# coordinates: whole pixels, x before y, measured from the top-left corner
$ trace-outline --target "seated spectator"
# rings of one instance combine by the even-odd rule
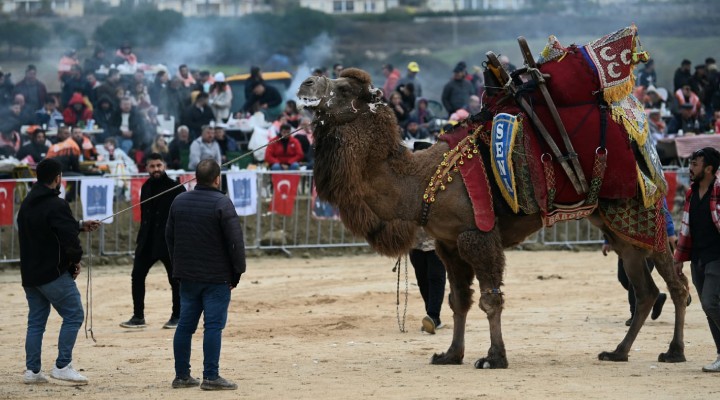
[[[14,104],[19,106],[19,113],[16,115],[22,125],[32,125],[35,119],[34,110],[26,103],[24,95],[19,93],[14,96]]]
[[[35,115],[35,119],[34,123],[43,126],[47,129],[57,129],[60,125],[64,123],[64,118],[62,114],[57,110],[57,106],[56,101],[53,97],[48,97],[45,103],[44,107],[36,111]]]
[[[222,159],[222,163],[228,162],[227,151],[234,152],[238,151],[238,147],[236,141],[231,137],[227,135],[224,128],[220,126],[215,126],[214,131],[214,137],[220,148],[221,152]]]
[[[0,156],[15,157],[16,153],[20,150],[22,141],[19,132],[16,130],[0,130]]]
[[[60,143],[70,137],[70,128],[64,125],[61,125],[58,129],[56,135],[50,137],[49,139],[50,143],[49,147],[50,147],[54,144]]]
[[[78,125],[80,122],[84,123],[89,120],[93,119],[93,114],[91,109],[86,104],[81,93],[74,93],[72,96],[67,106],[63,112],[64,124],[71,126]]]
[[[98,156],[95,146],[90,138],[86,135],[84,133],[82,128],[78,126],[74,126],[71,130],[71,137],[76,143],[79,147],[81,152],[79,157],[79,161],[93,161],[97,160]]]
[[[170,152],[169,147],[166,140],[164,136],[160,135],[156,135],[151,145],[144,150],[145,160],[151,154],[156,153],[161,155],[165,164],[169,166],[171,163]]]
[[[36,127],[31,131],[27,131],[31,136],[31,141],[20,148],[16,155],[17,159],[30,165],[35,165],[44,159],[48,152],[49,148],[46,143],[46,133],[42,128]]]
[[[434,114],[432,112],[428,107],[429,104],[427,99],[423,98],[419,98],[417,101],[417,105],[415,109],[411,112],[409,118],[416,119],[420,127],[427,128],[430,123],[432,123],[435,118]]]
[[[14,92],[16,94],[22,94],[27,104],[33,112],[43,106],[47,96],[47,90],[45,85],[37,79],[37,69],[33,64],[27,66],[24,79],[23,79],[15,85]]]
[[[104,131],[100,134],[96,135],[96,139],[100,142],[102,142],[108,137],[119,136],[119,127],[114,125],[114,120],[116,112],[115,106],[112,100],[107,97],[103,97],[97,101],[97,105],[93,113],[93,118],[97,126]]]
[[[286,122],[293,128],[298,128],[300,122],[301,116],[299,111],[295,100],[287,100],[282,116]]]
[[[389,97],[388,105],[393,111],[397,119],[398,123],[401,127],[405,125],[409,118],[410,113],[403,102],[400,93],[394,91]]]
[[[132,106],[132,101],[128,98],[123,98],[120,103],[120,109],[116,112],[112,122],[112,126],[119,134],[116,139],[119,147],[125,152],[129,154],[132,149],[142,149],[145,138],[145,129],[142,115]]]
[[[0,109],[7,107],[11,104],[12,99],[14,90],[14,86],[11,78],[11,74],[6,74],[0,69]]]
[[[215,120],[215,119],[212,109],[208,106],[209,96],[207,93],[199,93],[196,98],[192,106],[189,107],[184,115],[183,122],[190,130],[191,138],[198,138],[202,131],[202,127],[209,124]]]
[[[67,108],[70,104],[70,100],[75,93],[79,93],[83,97],[88,97],[89,93],[89,85],[87,81],[82,75],[82,71],[79,65],[73,65],[68,73],[64,74],[62,78],[61,105]]]
[[[652,85],[651,85],[646,89],[643,101],[645,109],[660,109],[667,108],[666,99],[667,101],[667,92],[664,88],[659,89]]]
[[[104,48],[100,46],[96,46],[93,53],[92,57],[87,59],[84,61],[83,70],[87,73],[98,73],[100,70],[108,68],[111,64],[105,57],[105,52]]]
[[[128,41],[124,41],[118,49],[115,54],[115,60],[114,64],[119,65],[123,64],[127,64],[131,66],[137,66],[137,59],[136,55],[132,51],[132,47]]]
[[[166,70],[161,70],[156,73],[154,81],[147,90],[150,99],[152,99],[153,104],[157,109],[157,114],[169,115],[168,102],[168,89],[170,78]]]
[[[181,158],[181,152],[185,151],[189,151],[190,145],[190,136],[188,126],[182,125],[177,128],[175,139],[169,144],[169,151],[171,160],[168,164],[169,169],[184,169]]]
[[[221,71],[215,74],[214,80],[215,80],[209,90],[209,104],[214,114],[216,123],[222,123],[227,121],[230,116],[230,110],[232,103],[233,94],[230,86],[225,81],[225,76]]]
[[[298,170],[300,161],[305,157],[300,142],[290,134],[292,128],[289,124],[285,124],[280,127],[278,135],[283,138],[271,143],[267,148],[265,155],[265,162],[269,165],[271,170]]]
[[[663,138],[667,133],[667,127],[665,122],[662,118],[660,109],[654,109],[656,108],[648,110],[648,120],[649,132],[655,140]]]
[[[695,109],[693,105],[689,103],[685,103],[680,106],[680,115],[675,115],[668,125],[668,133],[676,134],[683,130],[683,133],[700,133],[708,130],[708,126],[705,120],[695,114]]]
[[[307,117],[303,117],[300,122],[299,130],[294,133],[293,135],[298,141],[301,145],[303,151],[304,157],[303,161],[308,164],[308,168],[310,169],[314,163],[314,154],[312,145],[313,141],[312,123],[311,119]]]
[[[481,111],[482,107],[481,101],[479,97],[476,95],[471,95],[469,99],[468,108],[467,110],[471,116],[479,113]]]
[[[202,128],[202,132],[200,137],[194,140],[190,146],[190,151],[188,167],[189,170],[194,170],[199,162],[206,159],[213,159],[220,165],[222,165],[222,157],[219,145],[215,140],[213,127],[207,125]]]
[[[415,107],[416,100],[415,87],[415,83],[410,82],[403,84],[399,85],[396,91],[400,94],[402,102],[404,106],[408,113],[413,111]]]
[[[425,128],[421,127],[417,120],[411,118],[408,122],[405,128],[404,133],[403,139],[408,140],[425,140],[433,138],[429,131]]]
[[[262,76],[261,68],[257,66],[251,66],[250,73],[248,78],[244,84],[244,90],[245,100],[249,99],[252,94],[254,88],[256,83],[264,83]],[[246,112],[251,113],[250,110]]]
[[[189,89],[185,87],[180,79],[174,76],[170,81],[167,91],[167,110],[165,111],[165,115],[169,115],[174,117],[176,126],[180,125],[182,118],[183,112],[188,108],[191,103],[191,95]]]
[[[188,88],[194,86],[196,82],[194,78],[190,72],[186,64],[183,64],[179,66],[178,71],[178,76],[179,78],[182,82],[184,87]]]
[[[57,142],[50,147],[45,158],[70,157],[79,158],[81,154],[80,146],[77,143],[70,135],[70,130],[66,128],[64,129],[58,129]]]
[[[257,111],[262,111],[265,115],[267,120],[275,120],[281,113],[282,96],[276,88],[263,82],[256,82],[251,94],[247,99],[243,109],[247,113],[253,114]]]
[[[77,51],[74,49],[70,49],[63,54],[59,61],[58,68],[58,79],[62,82],[65,77],[70,74],[74,66],[79,66],[79,61],[77,55]]]
[[[108,74],[105,80],[95,91],[95,95],[98,100],[104,97],[110,99],[114,102],[114,106],[119,107],[118,90],[120,90],[124,96],[124,90],[120,82],[120,75],[118,70],[113,68],[109,70]]]
[[[96,150],[101,161],[97,164],[103,165],[104,161],[110,168],[110,172],[115,173],[119,172],[117,166],[122,165],[127,173],[134,174],[138,173],[138,169],[136,164],[132,158],[127,155],[123,150],[117,147],[117,143],[115,137],[109,137],[105,139],[103,144],[99,144],[96,146]]]
[[[682,114],[682,109],[684,104],[689,104],[693,107],[690,108],[692,116],[696,116],[701,114],[702,108],[702,104],[697,94],[693,92],[689,83],[681,85],[683,86],[675,92],[675,97],[678,106],[681,110],[680,111]]]

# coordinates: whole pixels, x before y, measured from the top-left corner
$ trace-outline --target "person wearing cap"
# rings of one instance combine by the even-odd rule
[[[214,84],[210,87],[209,98],[209,104],[214,114],[216,123],[223,123],[227,121],[230,115],[230,107],[231,109],[233,95],[230,86],[227,84],[225,76],[223,72],[217,72],[214,77]]]
[[[680,67],[675,71],[674,76],[673,83],[674,81],[674,87],[673,91],[676,91],[682,88],[683,85],[689,82],[692,76],[691,71],[691,66],[692,64],[690,60],[684,59],[681,63]]]
[[[382,73],[386,79],[382,88],[384,97],[386,101],[389,101],[391,95],[395,90],[401,77],[400,71],[395,68],[392,64],[387,63],[382,66]]]
[[[659,89],[652,85],[647,87],[643,101],[644,107],[647,109],[655,108],[660,109],[662,108],[666,101],[667,91],[663,89],[665,95],[664,99]]]
[[[37,79],[37,68],[31,64],[26,68],[24,79],[17,83],[14,89],[14,94],[23,94],[26,103],[30,108],[32,110],[38,110],[44,105],[47,97],[47,90],[45,84]]]
[[[460,109],[468,106],[471,95],[475,94],[474,88],[471,82],[466,79],[465,80],[467,64],[462,61],[457,64],[453,70],[453,75],[450,81],[444,86],[442,94],[442,103],[449,115],[451,115]]]
[[[412,83],[414,86],[414,93],[416,97],[422,97],[422,89],[421,84],[417,76],[420,71],[420,68],[417,62],[413,61],[407,65],[407,71],[406,76],[399,80],[396,89],[398,89],[402,86]]]
[[[709,127],[706,120],[695,113],[693,105],[689,103],[680,104],[680,113],[673,118],[668,125],[668,133],[675,133],[682,131],[685,133],[691,132],[696,133],[701,133],[707,131]]]

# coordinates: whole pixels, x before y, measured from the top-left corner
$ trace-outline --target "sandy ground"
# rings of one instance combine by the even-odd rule
[[[221,374],[239,383],[238,391],[213,394],[216,398],[289,399],[328,399],[376,397],[382,399],[467,399],[471,398],[536,399],[552,398],[707,399],[720,397],[720,374],[701,373],[700,368],[714,357],[710,334],[697,300],[689,308],[685,334],[688,363],[658,364],[657,355],[666,349],[672,333],[673,310],[668,307],[657,321],[649,321],[641,332],[627,363],[598,362],[597,353],[614,349],[624,334],[627,316],[626,293],[615,279],[615,257],[602,257],[599,252],[509,252],[506,279],[506,304],[503,325],[510,366],[507,370],[474,370],[473,361],[484,355],[489,345],[488,326],[483,313],[476,307],[471,311],[467,330],[465,364],[457,366],[430,366],[430,354],[447,350],[453,333],[450,327],[432,335],[419,332],[423,306],[410,265],[409,294],[404,333],[399,332],[396,299],[396,275],[391,271],[393,260],[376,256],[327,257],[318,259],[250,258],[247,272],[233,296],[221,359]],[[130,266],[98,268],[94,270],[94,331],[98,343],[85,339],[82,329],[75,350],[75,364],[92,382],[84,387],[65,386],[53,380],[48,384],[35,386],[23,385],[26,304],[17,269],[0,272],[0,351],[2,355],[0,398],[67,398],[118,399],[191,398],[209,395],[197,389],[170,389],[173,376],[172,331],[160,329],[170,314],[170,292],[161,265],[156,265],[148,276],[146,314],[148,329],[128,332],[117,325],[131,315]],[[44,370],[48,371],[54,360],[59,318],[53,311],[45,337]],[[194,340],[192,361],[194,376],[202,373],[202,344],[200,331]],[[405,279],[402,275],[399,320],[403,319]],[[442,320],[452,326],[451,310],[444,304]],[[77,281],[85,299],[86,274]]]

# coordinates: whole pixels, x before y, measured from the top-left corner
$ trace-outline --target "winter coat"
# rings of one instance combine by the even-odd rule
[[[22,285],[26,287],[36,287],[52,282],[71,269],[71,266],[80,262],[83,252],[78,236],[79,232],[79,224],[72,215],[69,205],[65,200],[58,197],[59,192],[37,182],[22,203],[17,219],[20,250]]]
[[[265,155],[265,162],[271,165],[276,163],[289,165],[295,162],[300,162],[304,160],[304,155],[302,147],[299,141],[294,136],[289,136],[286,143],[282,140],[274,142],[268,146]]]
[[[142,202],[156,195],[174,187],[175,189],[167,193],[141,205],[141,224],[137,235],[136,244],[135,257],[144,252],[154,259],[162,259],[169,258],[167,244],[165,240],[165,230],[171,205],[174,199],[181,193],[185,192],[185,188],[170,178],[164,173],[160,178],[156,179],[149,178],[142,186],[140,200]]]
[[[449,115],[466,106],[469,102],[470,96],[475,94],[475,91],[471,82],[470,82],[465,79],[451,79],[444,87],[442,94],[442,103]]]
[[[239,219],[232,201],[220,191],[211,187],[198,184],[193,191],[183,193],[177,196],[171,206],[165,233],[168,249],[173,266],[173,278],[183,280],[210,283],[226,283],[233,287],[237,285],[246,268],[243,233]]]
[[[14,94],[23,94],[27,106],[29,106],[31,110],[36,110],[44,106],[47,95],[47,90],[45,85],[37,79],[33,85],[25,79],[23,79],[15,85]]]
[[[197,138],[200,136],[203,125],[207,125],[216,118],[215,117],[209,105],[202,108],[202,109],[193,104],[193,105],[188,108],[183,119],[183,124],[187,126],[190,130],[191,138]]]
[[[232,100],[233,96],[229,85],[226,85],[224,91],[218,93],[217,89],[210,93],[209,104],[215,116],[215,122],[222,122],[230,117],[230,108],[232,104]]]
[[[76,93],[72,95],[72,96],[68,104],[63,112],[64,123],[69,126],[73,126],[77,125],[81,121],[87,121],[93,118],[92,111],[85,105],[83,97],[80,93]],[[73,106],[76,104],[81,104],[82,108],[78,112]]]
[[[188,169],[190,170],[194,170],[199,162],[206,159],[215,159],[219,165],[222,164],[222,156],[219,144],[214,140],[210,143],[204,143],[201,136],[200,138],[195,139],[190,146]]]

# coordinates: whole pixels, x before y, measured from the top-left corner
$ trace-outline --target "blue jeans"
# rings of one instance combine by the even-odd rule
[[[131,139],[125,138],[121,136],[117,136],[116,139],[118,147],[123,150],[126,154],[129,154],[133,146],[133,140]]]
[[[198,326],[200,315],[204,313],[204,329],[203,342],[204,364],[203,378],[213,380],[219,376],[219,363],[222,335],[227,319],[227,313],[230,300],[230,289],[227,283],[205,283],[182,280],[180,284],[180,316],[173,343],[176,376],[184,378],[190,376],[190,362],[192,337]]]
[[[78,332],[84,319],[84,314],[80,295],[75,282],[69,273],[65,273],[53,281],[37,287],[24,287],[29,307],[28,322],[25,347],[26,351],[26,369],[36,372],[41,370],[41,362],[42,342],[51,305],[63,319],[58,338],[58,356],[55,363],[58,368],[65,368],[72,360],[72,353],[77,337]]]
[[[274,171],[277,171],[282,170],[282,164],[278,163],[273,163],[275,164],[272,164],[270,169]],[[298,162],[294,162],[288,165],[288,170],[299,170],[299,164]]]

